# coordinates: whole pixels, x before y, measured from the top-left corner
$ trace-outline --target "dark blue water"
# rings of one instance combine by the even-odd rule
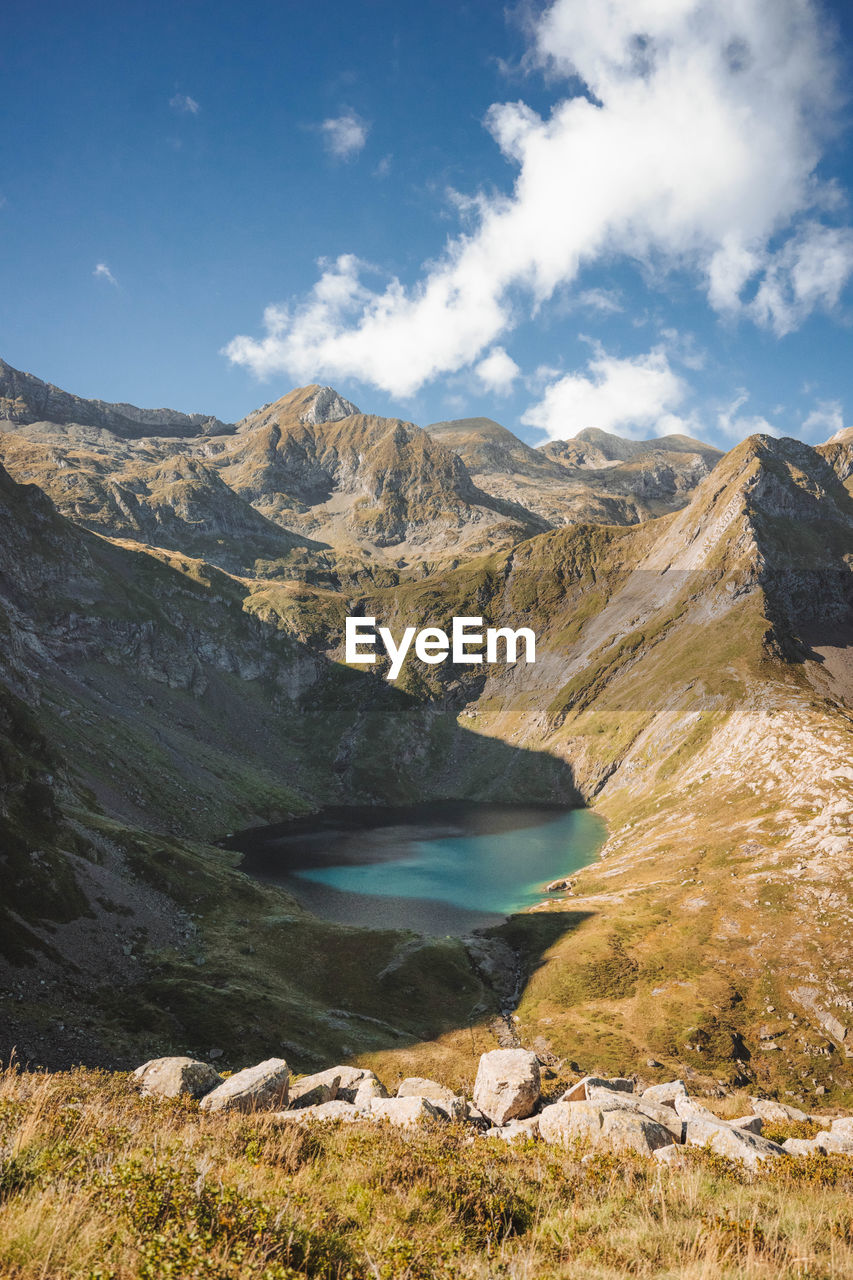
[[[283,886],[313,913],[339,922],[377,928],[406,928],[430,934],[457,934],[497,922],[542,900],[547,882],[570,874],[593,861],[605,838],[605,823],[589,811],[449,802],[393,809],[354,808],[329,810],[298,822],[247,833],[233,842],[244,852],[243,871]]]

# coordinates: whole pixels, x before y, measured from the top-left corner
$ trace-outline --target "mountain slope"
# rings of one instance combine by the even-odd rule
[[[484,490],[498,497],[514,497],[554,526],[572,522],[631,524],[683,507],[694,489],[722,456],[717,449],[684,436],[671,436],[649,441],[632,441],[590,428],[570,441],[553,441],[535,450],[490,419],[474,418],[432,424],[427,431],[462,457],[470,473]]]
[[[186,414],[167,409],[144,410],[132,405],[83,399],[27,373],[19,372],[0,358],[0,420],[5,420],[5,430],[14,429],[18,426],[43,422],[84,425],[110,431],[119,436],[132,439],[149,435],[170,436],[186,436],[220,434],[233,429],[212,416],[201,414]]]

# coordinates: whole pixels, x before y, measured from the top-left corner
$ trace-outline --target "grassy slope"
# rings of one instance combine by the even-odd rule
[[[853,1158],[835,1155],[786,1160],[754,1179],[720,1157],[687,1147],[681,1169],[660,1169],[654,1160],[567,1152],[547,1146],[472,1140],[461,1129],[447,1125],[414,1133],[357,1125],[277,1128],[265,1117],[203,1116],[195,1104],[140,1099],[127,1077],[80,1070],[67,1075],[0,1076],[0,1140],[7,1155],[0,1169],[0,1272],[17,1280],[40,1280],[45,1276],[130,1280],[167,1276],[278,1280],[478,1280],[498,1276],[524,1280],[613,1280],[676,1276],[683,1280],[793,1280],[806,1276],[840,1280],[853,1272]]]

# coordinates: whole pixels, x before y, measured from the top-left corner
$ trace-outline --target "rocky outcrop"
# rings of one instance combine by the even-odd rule
[[[612,1092],[633,1093],[633,1080],[622,1078],[606,1078],[594,1076],[586,1076],[567,1089],[560,1100],[566,1102],[586,1100],[590,1097],[589,1091],[598,1088]]]

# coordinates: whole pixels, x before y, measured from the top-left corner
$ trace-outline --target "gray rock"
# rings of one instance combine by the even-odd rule
[[[414,1127],[427,1121],[441,1119],[441,1114],[433,1103],[424,1097],[385,1098],[376,1098],[371,1101],[368,1115],[372,1120],[385,1120],[394,1125],[402,1127]]]
[[[652,1120],[669,1130],[672,1142],[683,1143],[684,1127],[685,1121],[675,1113],[674,1108],[646,1099],[645,1095],[638,1096],[610,1091],[596,1086],[588,1086],[589,1101],[607,1111],[614,1108],[631,1110]]]
[[[618,1092],[633,1093],[633,1081],[623,1078],[615,1078],[609,1079],[591,1076],[586,1076],[565,1091],[560,1100],[566,1102],[583,1101],[588,1100],[587,1087],[592,1086]]]
[[[388,1093],[384,1085],[372,1074],[365,1077],[359,1084],[353,1098],[353,1102],[357,1109],[364,1111],[369,1110],[370,1102],[375,1098],[388,1098]]]
[[[791,1120],[805,1121],[809,1118],[807,1114],[801,1110],[771,1099],[751,1097],[750,1101],[754,1114],[758,1115],[767,1122],[777,1122]]]
[[[273,1058],[239,1072],[225,1081],[202,1099],[200,1106],[203,1111],[216,1112],[226,1110],[249,1112],[264,1110],[272,1110],[285,1105],[288,1099],[289,1070],[285,1060]]]
[[[498,1126],[502,1126],[510,1119],[523,1119],[532,1114],[539,1100],[541,1088],[539,1063],[534,1053],[521,1049],[491,1051],[481,1056],[474,1089],[473,1101],[477,1109]]]
[[[223,1078],[210,1064],[187,1057],[176,1056],[158,1058],[147,1062],[133,1071],[133,1078],[139,1081],[143,1096],[158,1096],[170,1098],[186,1095],[195,1098],[201,1098],[223,1083]]]
[[[455,1122],[463,1122],[469,1118],[469,1106],[467,1100],[461,1096],[452,1095],[449,1099],[428,1098],[431,1103],[445,1119]]]
[[[683,1081],[679,1080],[653,1085],[645,1089],[642,1094],[643,1098],[675,1109],[675,1097],[688,1097],[688,1091]]]
[[[364,1080],[368,1078],[377,1079],[374,1073],[366,1069],[349,1066],[336,1066],[324,1071],[313,1075],[312,1080],[319,1084],[331,1084],[335,1078],[338,1082],[336,1089],[336,1099],[349,1102],[353,1102],[359,1087]]]
[[[330,1083],[313,1076],[307,1076],[298,1080],[290,1082],[288,1096],[288,1108],[293,1109],[304,1108],[309,1106],[322,1105],[336,1099],[339,1080],[335,1077]]]
[[[685,1133],[686,1145],[708,1147],[717,1154],[743,1162],[748,1168],[755,1170],[763,1163],[785,1153],[783,1147],[760,1136],[734,1128],[722,1121],[713,1122],[700,1118],[688,1118]]]
[[[782,1144],[784,1151],[793,1156],[800,1156],[812,1154],[821,1154],[825,1153],[825,1148],[820,1145],[817,1137],[809,1139],[787,1139]]]
[[[272,1119],[280,1123],[287,1123],[291,1122],[302,1123],[314,1120],[327,1122],[337,1120],[350,1122],[363,1118],[354,1104],[335,1099],[323,1103],[305,1106],[296,1110],[276,1112]]]
[[[656,1148],[652,1154],[657,1161],[662,1165],[677,1169],[681,1169],[687,1166],[688,1162],[681,1147],[674,1145]]]
[[[492,1128],[486,1131],[483,1136],[490,1138],[499,1138],[505,1141],[512,1141],[517,1139],[530,1140],[539,1139],[539,1116],[532,1116],[522,1120],[511,1120],[505,1126]]]
[[[616,1106],[605,1107],[597,1103],[579,1100],[575,1102],[560,1102],[544,1108],[539,1116],[539,1133],[543,1140],[567,1147],[576,1142],[585,1143],[610,1152],[634,1151],[647,1155],[658,1148],[673,1145],[673,1136],[667,1128],[635,1110]]]
[[[397,1091],[397,1097],[409,1097],[414,1096],[425,1097],[435,1101],[450,1101],[456,1096],[451,1089],[427,1078],[409,1077],[402,1080]]]
[[[755,1134],[761,1135],[763,1129],[764,1121],[759,1115],[751,1115],[733,1119],[729,1121],[732,1127]]]
[[[833,1135],[841,1135],[853,1141],[853,1117],[847,1116],[833,1118],[830,1128]]]
[[[676,1114],[685,1119],[703,1119],[716,1124],[720,1119],[714,1112],[700,1104],[697,1100],[686,1095],[676,1095],[673,1103]]]

